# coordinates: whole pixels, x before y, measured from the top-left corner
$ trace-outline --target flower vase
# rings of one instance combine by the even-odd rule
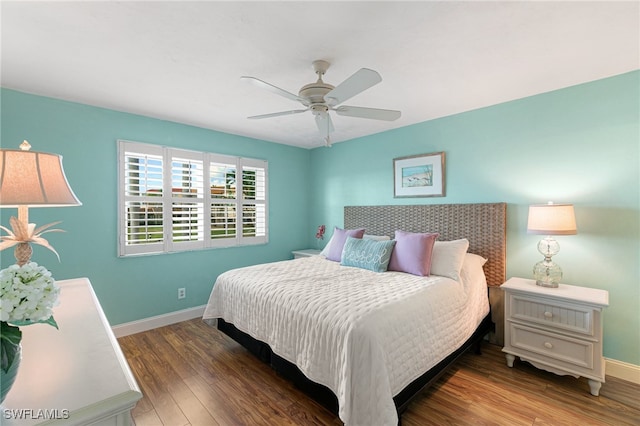
[[[0,381],[1,395],[0,404],[3,403],[13,384],[16,378],[20,364],[22,352],[22,348],[21,345],[18,345],[18,349],[15,356],[13,363],[9,367],[6,373],[0,368]]]

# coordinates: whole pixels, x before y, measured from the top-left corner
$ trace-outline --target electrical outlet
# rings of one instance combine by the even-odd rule
[[[178,288],[178,299],[184,299],[186,296],[186,288]]]

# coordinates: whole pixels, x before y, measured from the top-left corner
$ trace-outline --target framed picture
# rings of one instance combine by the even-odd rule
[[[432,153],[398,158],[393,160],[394,183],[394,198],[407,197],[445,197],[445,152]]]

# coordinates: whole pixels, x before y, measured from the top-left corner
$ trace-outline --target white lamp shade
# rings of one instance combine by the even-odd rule
[[[22,205],[32,207],[45,206],[49,207],[81,205],[81,203],[70,188],[63,169],[61,156],[54,154],[21,150],[4,150],[0,151],[0,207],[17,207]]]
[[[574,208],[572,204],[542,204],[538,205],[532,205],[529,207],[527,231],[532,234],[555,235],[573,235],[577,233],[576,221],[575,220]]]

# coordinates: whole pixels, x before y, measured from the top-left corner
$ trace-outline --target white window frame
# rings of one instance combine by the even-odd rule
[[[118,140],[118,253],[120,257],[137,255],[166,253],[215,248],[263,244],[268,242],[269,226],[268,209],[268,162],[264,160],[231,156],[205,152],[193,151],[151,144],[122,140]],[[126,153],[130,153],[162,157],[162,195],[150,197],[145,195],[133,196],[127,194],[126,181],[127,170],[125,160]],[[163,208],[162,216],[163,232],[162,242],[132,244],[128,244],[128,225],[127,202],[162,202]],[[201,162],[203,171],[202,186],[194,189],[195,197],[181,197],[173,194],[172,167],[173,159],[191,160],[195,163]],[[197,240],[181,241],[174,241],[174,225],[172,209],[174,202],[187,202],[196,204],[202,213],[202,220],[198,220]],[[210,163],[223,163],[235,167],[235,198],[218,199],[212,196]],[[235,208],[235,230],[232,236],[216,238],[212,238],[211,205],[216,202],[230,205]],[[264,177],[264,185],[259,187],[254,198],[245,199],[243,188],[243,173],[247,170],[257,170],[256,176]],[[256,235],[243,235],[243,207],[247,205],[256,205],[256,211],[263,213],[256,217]]]

